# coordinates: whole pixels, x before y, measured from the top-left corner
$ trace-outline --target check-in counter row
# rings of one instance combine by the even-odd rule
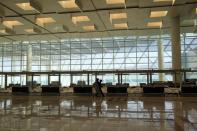
[[[143,93],[148,94],[164,94],[166,93],[165,89],[171,89],[164,85],[146,85],[142,87],[143,91]],[[130,86],[122,85],[108,85],[105,89],[106,91],[104,92],[111,94],[125,93],[126,95],[128,92],[128,87]],[[86,85],[82,86],[74,86],[73,89],[73,93],[86,94],[93,94],[95,89],[94,88],[93,86],[89,85]],[[197,93],[197,85],[190,85],[187,84],[183,85],[182,84],[181,88],[177,88],[180,89],[180,93]],[[61,88],[58,86],[42,86],[41,89],[40,93],[56,93],[60,94],[61,90],[60,92]],[[13,94],[16,93],[28,93],[32,92],[29,87],[30,86],[13,86],[11,89]]]
[[[169,88],[168,86],[164,85],[160,84],[162,85],[156,85],[152,84],[154,85],[146,85],[142,87],[143,89],[143,93],[146,94],[164,94],[166,93],[165,89],[178,89],[180,90],[179,93],[184,94],[189,94],[189,93],[193,94],[197,94],[197,85],[187,84],[181,85],[181,89],[180,87],[178,88]]]
[[[12,92],[13,94],[22,93],[28,93],[33,92],[29,89],[32,89],[28,86],[13,86],[12,88],[11,86]],[[60,87],[58,86],[42,86],[41,88],[41,92],[39,93],[58,93],[59,95],[60,91]]]
[[[113,94],[122,93],[128,93],[127,90],[127,88],[130,86],[120,85],[110,85],[108,86],[107,87],[107,93],[115,93]],[[92,94],[94,89],[94,87],[90,85],[85,85],[81,86],[74,86],[73,88],[73,92],[76,93],[88,93]]]

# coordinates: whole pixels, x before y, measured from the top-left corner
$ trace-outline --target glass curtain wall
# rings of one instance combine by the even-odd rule
[[[71,71],[78,70],[129,70],[152,69],[158,69],[158,36],[141,36],[139,37],[124,37],[104,38],[82,39],[73,39],[57,41],[24,42],[2,43],[0,45],[0,71],[6,72],[27,71],[27,62],[28,44],[32,44],[32,71],[62,71],[67,70]],[[197,35],[193,34],[181,34],[182,56],[182,67],[196,69],[197,65]],[[171,38],[167,35],[162,36],[162,43],[164,47],[164,69],[169,69],[172,67],[172,63],[171,42]],[[131,74],[123,76],[123,82],[129,83],[132,85],[136,85],[142,82],[146,82],[146,76],[142,74]],[[115,75],[106,74],[101,76],[105,82],[117,83],[117,76]],[[25,78],[17,77],[16,76],[9,80],[12,81],[17,81],[19,82],[24,81]],[[40,76],[35,76],[42,84],[45,79]],[[80,80],[84,80],[86,76],[81,75],[75,76]],[[90,84],[93,83],[95,76],[91,75]],[[152,80],[158,80],[158,75],[154,75]],[[196,77],[196,74],[190,74],[191,79],[192,78]],[[171,80],[170,76],[166,75],[166,80]],[[3,86],[3,77],[0,78],[1,84]],[[64,77],[70,80],[69,76],[65,75]],[[68,81],[62,84],[68,85]]]

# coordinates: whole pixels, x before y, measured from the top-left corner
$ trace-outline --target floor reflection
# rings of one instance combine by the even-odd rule
[[[97,130],[95,131],[104,130],[124,131],[131,130],[147,130],[151,131],[158,130],[172,131],[175,130],[179,131],[183,130],[192,131],[197,130],[197,100],[193,97],[173,97],[171,98],[159,97],[106,97],[106,98],[75,96],[66,97],[60,96],[0,96],[0,131],[15,130],[22,130],[26,131],[30,130],[34,131],[66,131],[64,130],[73,131],[84,130],[88,131]]]

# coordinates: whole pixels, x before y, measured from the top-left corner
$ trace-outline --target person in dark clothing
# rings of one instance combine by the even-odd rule
[[[94,84],[96,92],[96,94],[94,95],[98,96],[99,94],[99,79],[97,77],[96,80]]]
[[[102,96],[104,96],[104,95],[101,88],[102,86],[102,80],[100,80],[98,84],[99,90]]]
[[[97,97],[100,93],[103,97],[104,95],[101,88],[103,86],[101,84],[102,80],[99,80],[97,77],[95,82],[96,90],[96,95]]]

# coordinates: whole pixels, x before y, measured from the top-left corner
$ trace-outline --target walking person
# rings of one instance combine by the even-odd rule
[[[102,86],[102,80],[100,80],[98,84],[99,90],[102,96],[104,97],[104,95],[101,88]]]
[[[102,86],[101,82],[103,81],[101,79],[100,81],[97,77],[96,80],[94,84],[96,92],[96,96],[99,96],[100,93],[103,97],[104,95],[101,88]]]

